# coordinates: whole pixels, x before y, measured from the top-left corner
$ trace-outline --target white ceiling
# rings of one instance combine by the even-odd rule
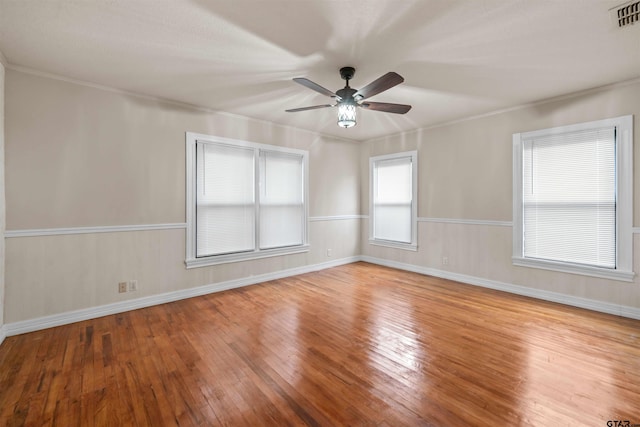
[[[625,0],[282,0],[0,0],[0,49],[11,66],[25,67],[61,76],[355,140],[365,140],[502,109],[640,76],[640,23],[620,30],[612,24],[607,11]],[[285,114],[284,109],[329,103],[330,99],[293,82],[293,77],[306,77],[333,91],[345,86],[337,70],[348,65],[357,68],[351,86],[358,89],[390,70],[404,76],[406,82],[369,99],[373,101],[413,104],[413,108],[406,116],[359,109],[359,125],[350,129],[337,128],[335,108]]]

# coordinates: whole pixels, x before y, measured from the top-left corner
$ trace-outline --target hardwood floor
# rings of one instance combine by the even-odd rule
[[[630,424],[640,424],[640,321],[601,314],[363,263],[354,264],[8,338],[0,347],[0,425],[115,426],[127,425],[332,426],[351,425],[520,426],[607,426],[608,420],[629,420]]]

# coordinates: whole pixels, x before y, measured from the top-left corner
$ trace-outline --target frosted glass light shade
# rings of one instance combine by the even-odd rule
[[[356,125],[356,105],[349,103],[343,103],[338,106],[338,126],[346,128],[352,127]]]

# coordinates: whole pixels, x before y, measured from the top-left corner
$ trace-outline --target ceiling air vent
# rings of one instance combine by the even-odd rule
[[[610,9],[610,14],[613,22],[616,26],[620,28],[628,26],[640,21],[640,1],[631,1]]]

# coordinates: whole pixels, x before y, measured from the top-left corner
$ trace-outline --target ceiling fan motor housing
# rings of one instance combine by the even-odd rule
[[[337,91],[336,90],[336,94],[341,100],[341,102],[346,102],[353,101],[353,95],[358,91],[356,90],[351,88],[347,86],[347,87],[344,88]]]

